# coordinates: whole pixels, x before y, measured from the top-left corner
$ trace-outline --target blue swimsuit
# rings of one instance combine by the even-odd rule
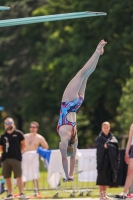
[[[60,115],[57,127],[57,131],[59,132],[59,128],[63,125],[71,125],[74,131],[74,127],[76,124],[76,122],[71,122],[67,120],[67,114],[71,112],[77,112],[77,111],[81,105],[84,99],[79,95],[80,96],[76,99],[72,101],[66,102],[62,102],[61,104]]]

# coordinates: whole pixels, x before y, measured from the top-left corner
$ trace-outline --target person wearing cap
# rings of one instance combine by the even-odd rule
[[[2,152],[2,173],[5,179],[6,179],[6,183],[8,192],[6,199],[11,198],[9,199],[13,198],[12,188],[12,184],[11,177],[12,171],[14,174],[14,178],[18,179],[17,180],[17,184],[19,189],[20,197],[23,197],[24,199],[25,195],[23,193],[22,174],[21,164],[22,156],[21,152],[25,147],[25,141],[23,133],[19,130],[17,130],[15,126],[14,121],[12,118],[6,118],[4,122],[5,132],[1,135],[0,142],[0,152]]]

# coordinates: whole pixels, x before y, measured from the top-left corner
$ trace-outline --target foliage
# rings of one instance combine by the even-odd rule
[[[75,174],[75,178],[74,182],[68,182],[64,183],[61,178],[60,184],[57,188],[53,189],[51,188],[46,180],[47,180],[48,175],[47,171],[42,171],[44,172],[40,172],[40,177],[39,182],[40,190],[41,195],[46,199],[59,198],[61,199],[62,198],[81,198],[82,193],[83,191],[83,195],[82,198],[89,198],[88,197],[88,195],[87,195],[89,191],[93,191],[91,192],[90,193],[90,198],[96,198],[96,200],[99,196],[99,192],[98,187],[97,187],[95,182],[82,182],[78,181],[78,176],[79,175]],[[26,183],[26,188],[24,191],[24,193],[32,199],[34,195],[34,188],[33,183],[34,182],[30,181]],[[110,187],[112,188],[107,188],[107,193],[109,196],[113,196],[120,193],[122,190],[122,188],[120,187],[115,187],[117,188]],[[14,194],[18,194],[19,193],[18,188],[15,184],[13,184],[13,188],[14,188],[13,192]],[[5,194],[4,192],[1,196],[1,198],[5,198]],[[71,194],[73,191],[75,192],[73,197],[71,195]],[[39,199],[34,197],[34,200],[38,200]],[[54,196],[58,193],[57,197]]]
[[[133,90],[133,65],[130,69],[130,78],[128,79],[127,80],[125,85],[123,86],[122,91],[122,95],[120,99],[120,104],[118,108],[118,113],[117,120],[120,125],[121,123],[121,131],[122,129],[124,133],[128,133],[130,126],[133,122],[133,96],[132,98]]]
[[[36,0],[14,1],[10,0],[4,1],[0,0],[1,5],[6,5],[11,7],[11,11],[4,11],[0,12],[1,19],[57,14],[58,13],[79,12],[87,10],[108,12],[107,16],[96,17],[66,20],[28,25],[0,28],[1,42],[0,71],[0,102],[5,108],[8,115],[13,116],[16,120],[18,127],[26,132],[28,131],[30,121],[35,120],[39,122],[40,126],[40,133],[44,135],[50,144],[50,148],[58,148],[59,137],[56,132],[56,126],[58,119],[61,98],[64,90],[67,84],[76,73],[85,63],[93,53],[99,41],[103,38],[108,41],[104,54],[100,59],[97,68],[94,73],[90,76],[86,90],[85,100],[77,115],[79,135],[79,148],[85,148],[96,136],[100,130],[101,123],[106,120],[111,122],[113,131],[117,130],[119,132],[121,124],[118,124],[116,119],[117,113],[117,109],[122,92],[122,88],[129,76],[129,67],[133,62],[132,52],[133,22],[132,18],[133,8],[133,2],[130,0],[124,1],[120,0],[116,1],[112,0],[105,2],[105,0],[93,1],[52,0],[47,1],[43,0],[34,1]]]

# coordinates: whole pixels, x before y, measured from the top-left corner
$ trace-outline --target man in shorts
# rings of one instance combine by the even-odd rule
[[[25,188],[25,183],[32,180],[34,184],[35,190],[34,196],[41,197],[41,195],[39,191],[39,180],[38,182],[39,176],[39,155],[37,152],[38,147],[40,146],[44,148],[44,149],[48,149],[49,147],[47,142],[43,136],[39,134],[38,135],[39,123],[35,121],[32,121],[30,124],[30,132],[26,134],[24,134],[26,146],[23,150],[22,153],[23,153],[22,158],[23,156],[22,163],[22,175],[23,185]]]
[[[21,163],[22,157],[21,152],[25,147],[25,141],[24,137],[23,132],[20,131],[16,129],[14,122],[15,121],[11,118],[6,118],[4,122],[5,130],[5,132],[1,135],[0,142],[0,152],[2,152],[2,173],[5,179],[6,179],[6,183],[8,192],[6,199],[10,198],[9,199],[13,198],[12,187],[11,175],[12,171],[14,174],[14,178],[16,178],[18,187],[19,188],[20,198],[25,198],[25,196],[23,193],[22,174]]]

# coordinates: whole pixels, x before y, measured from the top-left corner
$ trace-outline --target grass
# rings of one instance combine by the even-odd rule
[[[44,198],[48,199],[55,198],[65,198],[74,197],[78,198],[83,197],[85,198],[89,196],[89,197],[93,198],[97,198],[99,196],[98,192],[98,188],[95,184],[94,182],[80,182],[79,183],[77,174],[75,174],[75,180],[72,182],[68,182],[64,183],[61,178],[60,185],[55,189],[51,189],[47,181],[47,171],[42,171],[40,173],[40,178],[39,183],[41,191],[40,191]],[[34,194],[34,186],[32,181],[28,181],[26,185],[26,190],[23,192],[29,196],[33,196]],[[109,188],[108,187],[107,192],[110,196],[112,196],[121,192],[122,190],[122,188]],[[18,192],[18,188],[17,188],[15,183],[13,183],[14,190],[14,194],[17,194]],[[6,196],[4,192],[1,196],[1,198]],[[93,191],[90,194],[89,193],[89,191]],[[36,200],[35,197],[34,200]],[[44,170],[44,166],[43,169]]]

